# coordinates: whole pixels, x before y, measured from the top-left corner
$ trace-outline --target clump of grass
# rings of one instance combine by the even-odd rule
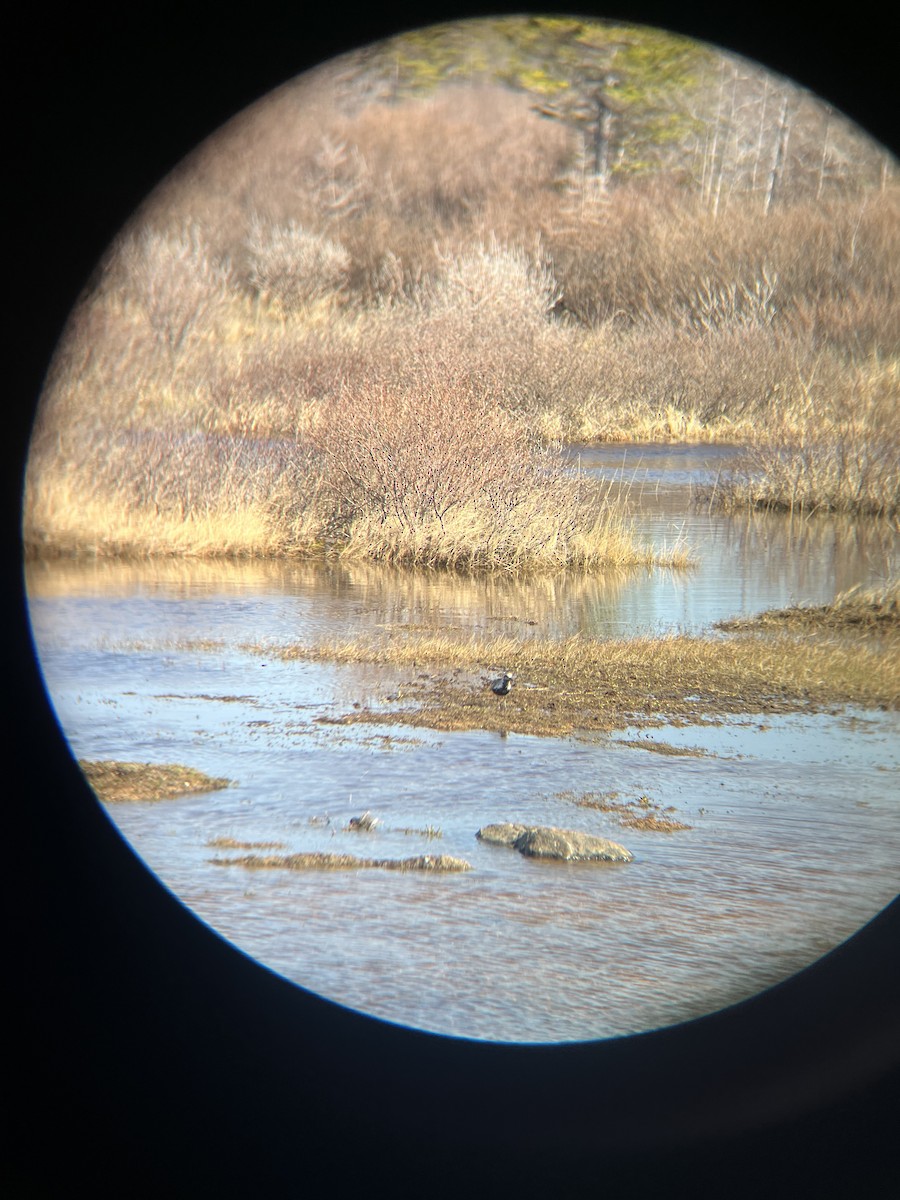
[[[634,815],[622,818],[622,823],[625,827],[650,832],[661,832],[668,833],[692,829],[691,825],[679,821],[658,816],[654,814],[649,814],[642,816]]]
[[[265,222],[255,215],[252,221],[246,245],[248,283],[256,295],[268,304],[277,304],[284,314],[295,313],[323,299],[335,300],[345,289],[351,258],[343,246],[324,235],[305,228],[292,220],[280,226]]]
[[[153,764],[129,762],[79,760],[79,765],[88,782],[101,800],[108,803],[170,799],[189,794],[211,791],[229,786],[231,780],[209,776],[195,769],[175,764]]]
[[[276,552],[281,540],[272,530],[265,512],[256,506],[240,510],[214,509],[190,515],[161,517],[146,511],[128,510],[110,498],[84,499],[73,491],[71,503],[56,489],[37,501],[31,512],[34,521],[26,534],[26,554],[32,557],[64,556],[87,553],[94,557],[202,556],[253,557]]]
[[[800,381],[795,398],[757,434],[751,445],[724,474],[707,497],[710,504],[727,510],[746,506],[781,511],[813,513],[821,511],[893,517],[900,513],[900,428],[896,419],[900,362],[876,363],[855,370],[853,393],[829,398],[815,381]]]
[[[232,837],[223,836],[210,839],[205,843],[208,848],[235,850],[240,849],[254,850],[261,849],[286,849],[285,843],[277,841],[260,841],[256,842],[242,841]]]
[[[667,756],[678,757],[701,757],[706,756],[707,752],[696,748],[677,746],[670,743],[647,740],[629,740],[623,739],[617,741],[615,745],[644,750]]]
[[[127,296],[147,323],[157,343],[171,359],[204,339],[220,313],[228,306],[231,277],[230,263],[215,259],[200,226],[186,223],[180,228],[165,230],[148,227],[130,234],[119,243],[109,269],[108,282],[118,279]]]
[[[278,869],[298,871],[315,870],[379,869],[401,871],[419,871],[440,873],[457,872],[471,870],[471,865],[464,859],[447,855],[423,855],[400,859],[377,859],[357,857],[353,855],[314,852],[274,856],[248,855],[235,858],[214,858],[209,861],[215,866],[238,866],[248,869]]]
[[[665,808],[643,795],[631,801],[620,802],[616,798],[619,794],[615,792],[599,794],[592,792],[573,797],[564,792],[565,798],[573,798],[576,806],[612,814],[622,826],[643,831],[668,833],[691,829],[692,825],[661,815],[665,812],[675,811],[671,805]]]
[[[890,623],[894,625],[900,625],[900,580],[894,580],[882,585],[874,585],[865,589],[858,585],[838,594],[830,607],[837,616],[850,624],[859,625]]]

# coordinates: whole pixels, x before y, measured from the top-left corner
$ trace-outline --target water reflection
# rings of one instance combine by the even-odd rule
[[[698,631],[721,619],[797,602],[824,603],[852,585],[880,583],[896,572],[900,534],[884,522],[825,517],[810,519],[761,513],[726,515],[684,510],[684,496],[665,493],[633,518],[639,536],[659,546],[685,540],[697,564],[686,570],[637,569],[586,573],[467,575],[448,571],[396,568],[361,562],[328,561],[270,562],[206,562],[171,560],[142,562],[46,562],[29,564],[26,575],[33,611],[51,603],[60,621],[96,634],[107,619],[115,636],[115,600],[143,598],[176,602],[206,598],[221,605],[211,636],[252,638],[259,629],[271,637],[327,637],[407,625],[437,631],[454,628],[519,636],[618,636],[637,632]],[[91,619],[82,620],[80,602],[90,601]]]

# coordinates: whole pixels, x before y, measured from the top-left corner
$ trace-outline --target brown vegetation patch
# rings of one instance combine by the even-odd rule
[[[810,513],[821,512],[860,514],[891,518],[900,512],[900,427],[896,419],[900,380],[900,360],[883,361],[877,358],[848,366],[827,362],[809,378],[800,378],[776,412],[771,413],[749,439],[746,449],[724,470],[714,486],[702,496],[711,506],[729,510],[748,507],[777,511]]]
[[[642,816],[634,816],[623,818],[621,823],[626,827],[643,831],[668,833],[693,828],[689,824],[657,816],[653,814]]]
[[[760,629],[790,629],[800,632],[885,633],[900,634],[900,581],[893,581],[885,586],[864,589],[858,586],[839,594],[831,603],[819,606],[805,605],[794,605],[784,609],[772,610],[746,618],[736,618],[718,623],[717,627],[727,631],[742,631]]]
[[[618,740],[615,745],[650,751],[661,755],[677,757],[710,757],[709,752],[693,747],[684,747],[676,746],[670,743],[647,740],[631,739],[633,740]]]
[[[396,827],[391,831],[410,836],[420,836],[424,837],[428,840],[438,839],[443,837],[443,831],[438,827],[429,825],[423,828],[409,827]]]
[[[578,807],[587,808],[611,814],[625,827],[644,831],[661,832],[672,832],[691,829],[691,825],[660,814],[675,811],[673,806],[663,807],[644,795],[630,801],[617,801],[617,792],[601,793],[586,793],[580,796],[569,793],[561,793],[562,798],[573,799]]]
[[[91,786],[101,800],[108,803],[159,800],[215,790],[230,786],[230,779],[211,777],[195,769],[175,764],[153,764],[112,761],[93,761],[79,760],[79,765]]]
[[[274,856],[248,855],[236,858],[214,858],[209,860],[212,864],[222,866],[239,866],[250,869],[323,870],[368,869],[372,868],[401,871],[419,871],[445,873],[472,870],[471,865],[463,859],[447,855],[423,855],[401,859],[386,859],[364,858],[348,854],[314,852]]]

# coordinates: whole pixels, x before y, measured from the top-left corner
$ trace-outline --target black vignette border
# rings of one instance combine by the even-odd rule
[[[900,915],[895,905],[856,940],[856,950],[779,1008],[779,996],[750,1022],[756,1038],[772,1037],[787,1010],[795,1028],[807,1003],[819,1051],[831,1040],[833,1053],[820,1070],[844,1072],[846,1086],[792,1109],[788,1076],[780,1110],[694,1131],[683,1119],[681,1136],[668,1144],[649,1127],[667,1120],[658,1099],[648,1101],[644,1151],[626,1138],[615,1155],[615,1091],[598,1084],[595,1066],[611,1056],[591,1047],[554,1053],[476,1048],[394,1031],[307,996],[250,962],[205,929],[147,873],[98,809],[60,736],[31,653],[18,556],[18,502],[28,432],[40,383],[67,314],[103,249],[147,192],[197,143],[243,107],[298,72],[372,39],[435,20],[523,11],[522,6],[380,6],[377,15],[337,8],[327,14],[278,3],[260,11],[164,3],[24,13],[14,48],[24,65],[9,109],[23,151],[12,180],[11,272],[19,295],[13,314],[13,437],[7,439],[7,647],[13,670],[11,745],[18,758],[17,857],[24,870],[11,873],[18,914],[10,953],[27,1068],[15,1082],[13,1195],[57,1195],[63,1181],[79,1179],[104,1196],[127,1178],[133,1195],[252,1195],[284,1184],[304,1194],[341,1194],[346,1184],[394,1179],[399,1191],[493,1184],[533,1192],[565,1177],[572,1191],[594,1178],[595,1154],[605,1159],[604,1177],[646,1195],[690,1169],[699,1195],[759,1190],[779,1193],[853,1183],[878,1196],[887,1171],[888,1114],[897,1097]],[[718,4],[623,3],[608,7],[543,5],[534,11],[569,11],[659,25],[745,54],[813,89],[896,153],[895,17],[871,2],[811,21],[808,11],[769,2],[726,14]],[[731,1033],[724,1018],[706,1050],[691,1032],[673,1031],[666,1047],[654,1036],[614,1048],[611,1059],[631,1079],[621,1099],[639,1102],[638,1077],[670,1081],[684,1068],[679,1048],[690,1044],[693,1077],[709,1072]],[[854,1071],[854,1014],[865,1014],[868,1053],[889,1066],[885,1073]],[[741,1079],[730,1098],[723,1079],[719,1103],[736,1105]],[[359,1062],[367,1063],[374,1077],[357,1079]]]

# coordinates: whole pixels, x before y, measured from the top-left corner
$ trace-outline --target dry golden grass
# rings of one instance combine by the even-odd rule
[[[162,509],[150,504],[141,504],[98,485],[87,469],[58,464],[27,480],[25,495],[24,545],[27,558],[82,555],[100,558],[206,557],[255,558],[312,552],[320,549],[324,526],[315,507],[297,509],[285,489],[276,486],[266,500],[249,500],[226,492],[208,503],[195,506],[175,505]]]
[[[151,801],[174,798],[184,795],[220,789],[229,786],[230,780],[210,776],[191,768],[175,764],[152,764],[128,762],[79,760],[79,766],[93,789],[101,800],[108,803],[135,801]]]
[[[64,491],[49,491],[31,510],[31,520],[26,537],[26,551],[32,555],[86,553],[98,557],[208,556],[258,556],[277,552],[281,539],[258,508],[241,511],[211,511],[187,514],[182,520],[173,514],[160,515],[130,511],[106,498],[67,503]]]
[[[488,509],[466,502],[442,519],[425,517],[412,528],[397,518],[360,517],[352,523],[339,552],[344,559],[368,558],[384,562],[471,569],[488,568],[514,571],[523,569],[544,570],[565,567],[660,565],[671,567],[690,566],[690,554],[684,546],[658,551],[635,540],[619,507],[611,501],[592,511],[572,496],[558,495],[556,508],[551,508],[553,495],[536,495],[521,502],[507,519],[499,522]]]
[[[746,448],[709,493],[710,504],[727,509],[751,507],[780,511],[812,513],[821,511],[893,517],[900,511],[900,428],[896,419],[900,395],[900,357],[887,360],[875,359],[844,368],[837,381],[833,371],[822,379],[798,378],[775,412],[763,423]]]
[[[631,748],[640,749],[666,756],[675,757],[709,757],[707,752],[696,748],[676,746],[670,743],[636,739],[632,740],[621,739],[616,744]]]
[[[697,410],[684,411],[669,403],[660,408],[637,400],[609,403],[599,399],[593,402],[581,403],[570,411],[546,410],[534,414],[530,422],[537,435],[547,442],[566,442],[586,444],[609,442],[684,443],[742,443],[751,441],[759,424],[750,418],[734,419],[726,416],[705,420]]]

